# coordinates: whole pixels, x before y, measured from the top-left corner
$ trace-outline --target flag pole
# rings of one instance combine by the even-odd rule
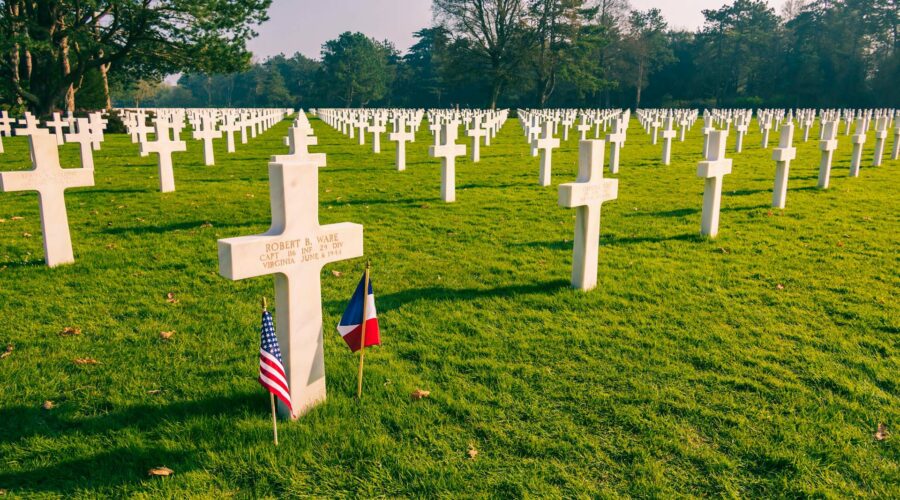
[[[275,446],[278,446],[277,419],[275,398],[273,393],[269,390],[270,398],[273,425],[274,443]],[[267,312],[267,299],[263,296],[262,301],[263,312]]]
[[[370,275],[370,261],[367,260],[365,272],[363,294],[363,307],[361,328],[360,351],[360,359],[358,373],[358,379],[357,398],[361,399],[363,380],[364,353],[366,334],[366,323],[368,299],[368,294]]]

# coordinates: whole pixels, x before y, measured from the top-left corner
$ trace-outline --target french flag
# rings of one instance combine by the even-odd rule
[[[338,332],[353,352],[360,350],[361,344],[363,308],[364,300],[366,301],[365,311],[366,315],[365,322],[366,326],[365,339],[365,347],[380,345],[379,327],[377,317],[373,289],[371,280],[369,280],[367,294],[363,293],[367,276],[364,274],[355,291],[337,327]]]

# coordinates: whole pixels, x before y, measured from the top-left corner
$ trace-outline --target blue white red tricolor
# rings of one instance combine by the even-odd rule
[[[264,310],[262,317],[261,341],[260,350],[260,365],[259,382],[285,405],[293,413],[289,388],[286,378],[279,346],[271,314]]]
[[[364,294],[365,278],[364,274],[355,291],[337,327],[338,332],[353,352],[360,350],[362,330],[363,300],[367,300],[366,311],[365,347],[381,344],[372,283],[370,279],[367,293]]]

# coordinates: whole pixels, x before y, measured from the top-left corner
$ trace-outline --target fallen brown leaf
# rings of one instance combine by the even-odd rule
[[[211,228],[214,226],[209,222],[205,222],[199,227],[202,228]]]
[[[844,247],[844,243],[842,241],[838,241],[837,244],[838,247]]]
[[[10,220],[15,221],[23,220],[24,218],[25,217],[18,216],[14,216],[10,218]]]
[[[55,406],[54,402],[49,400],[47,400],[42,404],[42,408],[45,410],[50,410],[54,408]]]
[[[174,293],[172,292],[168,292],[166,298],[167,296],[167,302],[173,304],[177,304],[180,300],[176,298]]]
[[[159,334],[162,339],[167,340],[171,338],[175,333],[175,331],[163,331]]]
[[[7,490],[4,489],[0,489],[0,496],[5,496],[7,494]]]
[[[774,215],[772,211],[770,210],[769,210],[766,215],[770,217]]]
[[[174,471],[171,469],[163,466],[159,467],[152,468],[148,471],[148,475],[152,476],[165,477],[173,475]]]
[[[0,353],[0,359],[6,358],[6,357],[10,356],[14,349],[14,348],[13,344],[7,344],[5,351],[2,353]]]
[[[877,430],[874,436],[877,441],[883,441],[888,438],[890,434],[887,427],[884,423],[879,423]]]
[[[784,285],[779,283],[779,284],[776,285],[776,289],[779,290],[783,290],[785,288]]]
[[[6,219],[4,219],[0,218],[0,223],[5,223],[6,221]]]
[[[112,250],[112,249],[116,249],[118,248],[116,244],[112,243],[106,245],[106,248]]]
[[[333,276],[338,277],[339,277],[343,276],[343,272],[338,271],[336,270],[332,270],[332,272]]]
[[[148,389],[147,394],[154,395],[158,394],[162,391],[158,389],[153,389],[155,390],[149,390]]]
[[[474,447],[474,445],[470,443],[469,446],[467,453],[470,459],[474,460],[477,456],[479,454],[478,450]]]
[[[417,389],[410,394],[410,397],[414,400],[419,400],[430,396],[430,391],[422,390],[417,388]]]
[[[79,328],[75,327],[65,327],[59,334],[59,335],[66,336],[74,336],[81,335],[83,331]]]
[[[80,365],[92,365],[99,364],[99,363],[96,359],[90,358],[76,358],[74,361],[75,364]]]
[[[419,207],[425,209],[430,208],[430,205],[427,203],[423,204]]]

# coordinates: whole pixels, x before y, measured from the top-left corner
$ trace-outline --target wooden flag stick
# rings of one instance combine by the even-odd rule
[[[360,347],[360,360],[358,372],[358,383],[357,398],[361,399],[363,380],[364,354],[366,335],[366,323],[368,299],[368,294],[370,274],[370,261],[367,261],[365,273],[363,293],[364,292],[363,302]]]
[[[270,393],[270,397],[273,423],[274,443],[275,446],[278,446],[277,417],[276,416],[276,406],[274,394]]]
[[[271,409],[272,413],[273,428],[274,440],[274,445],[278,446],[277,419],[276,406],[274,394],[271,392],[269,392],[270,396]],[[267,311],[267,300],[263,296],[262,301],[263,312]]]

